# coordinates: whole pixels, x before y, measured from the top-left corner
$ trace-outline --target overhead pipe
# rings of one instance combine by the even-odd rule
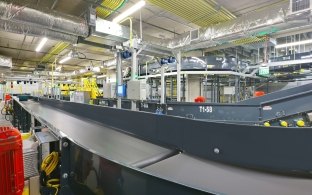
[[[27,35],[34,36],[43,36],[56,40],[60,40],[65,41],[71,43],[77,43],[78,37],[74,35],[66,34],[64,33],[51,30],[42,28],[38,26],[25,23],[18,23],[11,21],[1,20],[0,18],[0,30],[3,31],[14,33]]]
[[[0,1],[0,19],[7,21],[13,21],[18,23],[25,24],[25,23],[34,25],[41,26],[41,28],[48,29],[65,33],[77,36],[87,37],[89,33],[89,29],[86,20],[84,19],[72,16],[59,12],[43,8],[38,7],[35,9],[30,7],[22,6],[6,2]]]
[[[263,34],[273,34],[280,31],[285,30],[303,25],[307,25],[310,17],[309,13],[303,13],[300,15],[287,15],[285,8],[278,7],[277,9],[276,7],[269,10],[265,10],[254,12],[249,13],[233,20],[208,27],[199,29],[199,38],[195,40],[190,40],[190,32],[185,33],[173,39],[159,39],[155,42],[155,38],[150,40],[145,39],[145,42],[149,44],[168,48],[172,50],[190,51],[193,50],[206,48],[213,47],[239,39],[245,37],[260,36]]]
[[[252,36],[255,31],[260,31],[267,27],[269,27],[272,25],[282,24],[286,21],[286,17],[283,9],[277,8],[269,11],[267,10],[261,12],[257,12],[244,15],[236,19],[223,23],[204,28],[199,29],[199,39],[192,41],[190,38],[190,33],[186,33],[182,36],[172,40],[169,42],[168,47],[174,49],[178,48],[182,49],[197,49],[206,45],[212,46],[235,40],[244,37],[248,36]]]
[[[99,18],[104,18],[110,15],[112,12],[117,10],[123,6],[127,0],[103,0],[101,4],[96,8],[96,13]],[[59,42],[55,47],[51,48],[49,52],[41,59],[41,62],[48,62],[54,55],[58,55],[60,53],[70,45],[66,42]],[[86,40],[85,42],[80,36],[78,39],[78,43],[83,43],[87,44]],[[101,47],[105,46],[103,45],[99,46]]]

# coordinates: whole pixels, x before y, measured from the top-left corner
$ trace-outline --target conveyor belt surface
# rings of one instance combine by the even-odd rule
[[[291,88],[284,90],[277,91],[275,92],[269,93],[263,96],[252,98],[242,101],[235,103],[238,105],[259,105],[260,103],[269,101],[285,97],[294,95],[312,90],[312,83],[308,84],[307,84],[300,86]]]
[[[63,132],[78,145],[98,155],[123,165],[129,166],[136,171],[142,172],[162,179],[207,192],[218,194],[249,195],[259,195],[276,194],[291,195],[295,194],[306,195],[310,195],[312,191],[312,179],[304,178],[300,178],[266,173],[222,164],[187,155],[183,153],[168,157],[173,151],[144,141],[91,121],[85,120],[84,119],[39,103],[29,101],[27,102],[19,102],[22,106],[34,115],[42,120],[46,121],[50,126]],[[141,169],[134,165],[147,159],[153,159],[158,156],[168,156],[160,160]]]
[[[221,164],[210,161],[200,159],[184,154],[180,154],[144,168],[145,171],[162,178],[168,178],[169,180],[188,185],[198,189],[202,189],[203,191],[214,192],[217,194],[244,195],[293,195],[297,194],[304,195],[311,195],[312,189],[312,179],[291,177],[260,172]]]
[[[45,106],[32,101],[28,101],[26,102],[20,102],[28,111],[46,121],[56,129],[63,133],[76,143],[86,149],[101,156],[124,165],[143,166],[140,164],[145,162],[150,163],[151,160],[160,159],[173,153],[173,151],[136,138],[112,129],[95,123],[63,112],[48,106]]]

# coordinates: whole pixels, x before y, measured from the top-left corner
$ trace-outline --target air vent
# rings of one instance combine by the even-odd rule
[[[310,10],[312,7],[311,8],[312,2],[312,0],[290,0],[290,12],[293,13],[293,14],[302,12]]]
[[[38,64],[36,68],[34,69],[37,71],[44,71],[46,67],[45,64]]]
[[[199,30],[197,29],[195,30],[190,31],[190,37],[191,41],[194,41],[199,39]]]

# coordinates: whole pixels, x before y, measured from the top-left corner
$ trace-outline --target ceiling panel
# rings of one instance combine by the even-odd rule
[[[86,9],[87,11],[88,6],[87,2],[83,0],[58,0],[54,9],[57,11],[58,11],[69,14],[69,15],[80,16]]]

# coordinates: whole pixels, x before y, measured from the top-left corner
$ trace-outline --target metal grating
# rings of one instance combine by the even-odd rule
[[[237,18],[233,14],[223,7],[219,5],[213,0],[197,0],[193,1],[187,0],[149,0],[150,3],[157,6],[162,8],[172,13],[181,17],[190,22],[202,27],[204,27]]]
[[[261,43],[265,41],[267,39],[264,37],[247,37],[249,38],[244,38],[232,41],[233,44],[238,45],[252,44]]]
[[[24,166],[24,177],[27,178],[38,175],[39,174],[38,169],[38,152],[36,151],[29,151],[25,152],[24,150],[23,154]]]

